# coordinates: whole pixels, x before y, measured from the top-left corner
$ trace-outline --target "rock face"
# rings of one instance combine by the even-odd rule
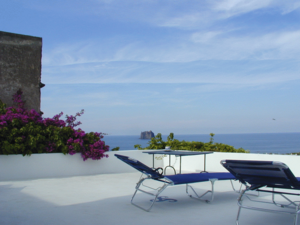
[[[150,138],[154,137],[154,133],[150,130],[151,131],[147,131],[141,132],[140,139],[152,139]]]

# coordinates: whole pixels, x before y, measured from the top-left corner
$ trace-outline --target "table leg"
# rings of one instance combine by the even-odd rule
[[[181,175],[181,154],[180,157],[180,168],[179,172]]]
[[[204,154],[204,172],[206,172],[206,154]]]
[[[204,158],[204,170],[199,173],[207,173],[206,168],[206,154],[203,154]]]
[[[169,167],[171,167],[174,171],[174,172],[176,176],[176,171],[174,167],[172,166],[171,165],[171,155],[169,155],[169,165],[170,166],[166,166],[164,170],[164,174],[166,175],[166,169]]]
[[[207,173],[206,168],[206,154],[204,154],[204,171],[200,172],[203,173]]]
[[[153,156],[153,168],[155,168],[154,165],[154,153]]]

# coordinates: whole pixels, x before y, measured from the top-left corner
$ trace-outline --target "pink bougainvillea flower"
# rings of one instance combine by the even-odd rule
[[[86,133],[82,130],[80,128],[76,130],[75,127],[81,124],[81,122],[75,119],[85,113],[83,109],[74,116],[70,115],[71,116],[66,115],[66,121],[60,119],[64,112],[62,112],[50,118],[43,118],[40,113],[36,112],[34,109],[26,110],[24,101],[22,99],[22,91],[20,90],[12,97],[16,106],[8,107],[4,109],[4,113],[0,114],[0,128],[9,127],[13,129],[20,129],[29,124],[34,124],[38,125],[44,129],[53,130],[59,128],[61,129],[68,128],[68,132],[69,138],[63,142],[57,142],[60,144],[55,144],[55,139],[50,140],[52,136],[48,136],[41,146],[44,146],[43,152],[51,153],[52,152],[57,152],[59,146],[63,145],[70,155],[74,155],[75,153],[80,152],[84,161],[90,158],[96,160],[109,156],[105,152],[109,151],[109,146],[104,144],[106,143],[101,140],[103,137],[102,133]],[[20,133],[18,137],[13,137],[19,142],[33,142],[34,137],[30,135],[26,136]]]

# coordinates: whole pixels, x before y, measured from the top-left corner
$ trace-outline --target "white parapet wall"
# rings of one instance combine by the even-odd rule
[[[115,157],[114,154],[120,154],[132,157],[137,159],[149,166],[152,167],[152,156],[145,154],[138,150],[134,150],[130,151],[118,151],[108,152],[109,157],[96,160],[89,159],[84,162],[80,154],[70,155],[65,155],[61,153],[33,154],[31,156],[13,155],[0,155],[0,181],[19,180],[46,178],[63,177],[78,176],[111,173],[118,173],[135,172],[137,171]],[[162,166],[162,161],[158,161],[157,166]]]
[[[153,155],[146,154],[139,150],[131,150],[127,151],[122,151],[108,152],[109,157],[98,160],[89,159],[84,162],[80,154],[70,155],[64,155],[60,153],[36,154],[32,154],[31,156],[13,155],[0,155],[0,181],[21,180],[45,178],[52,178],[76,176],[116,173],[121,173],[136,172],[136,170],[115,157],[114,154],[118,154],[125,155],[138,160],[150,167],[153,167]],[[250,154],[252,153],[224,153],[215,152],[215,153],[206,155],[206,171],[223,172],[227,172],[220,163],[221,160],[227,159],[256,160],[279,161],[287,164],[295,175],[300,177],[300,156],[290,155]],[[183,156],[181,162],[182,172],[199,172],[204,170],[204,155],[196,155],[194,156]],[[154,158],[154,167],[164,167],[169,165],[169,156],[155,155]],[[174,166],[177,172],[179,172],[179,157],[171,156],[171,166]],[[167,174],[174,174],[173,170],[168,170]]]

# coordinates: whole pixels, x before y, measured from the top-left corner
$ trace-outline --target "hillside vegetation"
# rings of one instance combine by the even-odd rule
[[[213,138],[214,134],[212,132],[210,135],[210,141],[205,143],[204,142],[192,141],[180,141],[176,139],[174,139],[174,134],[172,133],[167,137],[167,141],[163,141],[161,133],[159,133],[149,141],[147,147],[143,148],[138,144],[133,146],[136,148],[140,150],[151,149],[165,149],[166,146],[171,146],[169,147],[173,150],[179,150],[200,151],[204,151],[225,152],[232,152],[245,153],[249,153],[249,151],[242,148],[237,149],[232,146],[226,144],[220,143],[215,143],[213,142]]]

